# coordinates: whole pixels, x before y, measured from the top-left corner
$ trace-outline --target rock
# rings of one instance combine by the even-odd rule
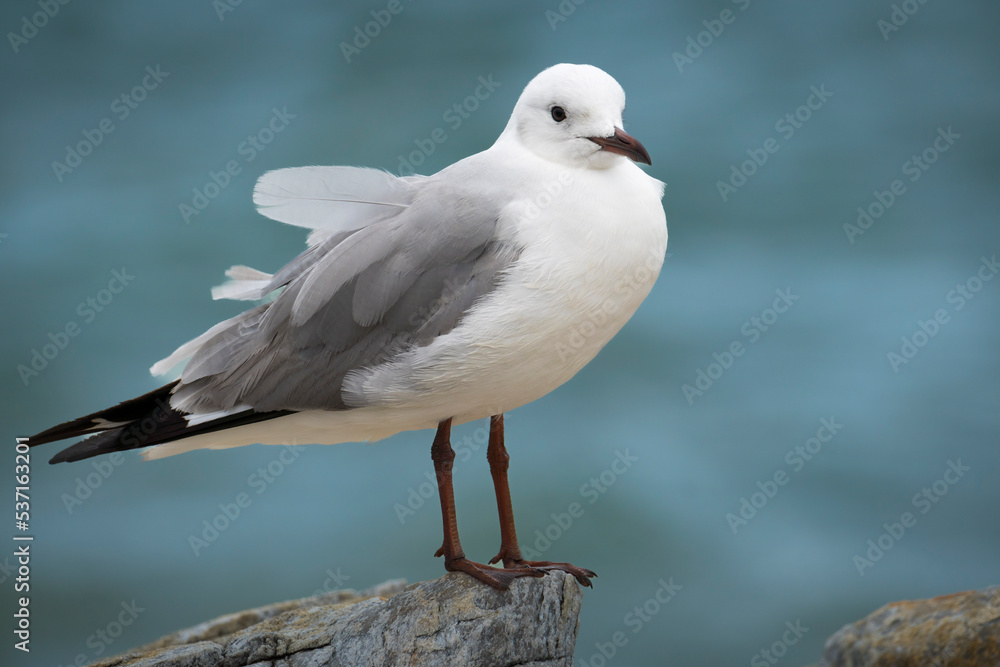
[[[407,587],[402,580],[390,581],[360,593],[348,590],[266,606],[224,616],[176,633],[122,655],[95,664],[101,667],[262,666],[301,667],[373,665],[494,665],[534,667],[572,666],[582,595],[574,577],[556,571],[542,578],[518,578],[507,592],[497,591],[457,572]]]
[[[1000,667],[1000,585],[979,591],[970,591],[921,600],[891,603],[877,610],[862,620],[844,627],[827,640],[820,667]]]

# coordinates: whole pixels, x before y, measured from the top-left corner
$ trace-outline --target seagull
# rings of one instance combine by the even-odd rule
[[[646,174],[636,163],[652,164],[646,148],[623,130],[624,90],[613,77],[591,65],[557,64],[539,73],[524,88],[502,133],[492,146],[434,174],[399,177],[381,170],[340,166],[310,166],[266,172],[256,183],[253,200],[262,215],[310,230],[307,249],[273,275],[240,265],[226,271],[229,281],[213,289],[213,297],[257,302],[248,311],[217,324],[150,368],[154,376],[166,375],[186,361],[177,378],[147,394],[41,432],[27,440],[30,446],[86,435],[90,436],[54,455],[52,464],[139,448],[147,461],[199,449],[222,449],[254,444],[373,442],[407,430],[436,429],[431,450],[442,510],[444,566],[504,591],[518,577],[538,577],[552,571],[566,571],[587,587],[595,573],[568,563],[524,560],[518,545],[508,481],[509,456],[504,443],[503,414],[548,394],[579,372],[627,322],[650,291],[661,269],[667,242],[662,183]],[[459,539],[451,472],[456,454],[450,444],[451,425],[491,418],[487,456],[497,498],[501,541],[500,551],[487,565],[467,559]]]

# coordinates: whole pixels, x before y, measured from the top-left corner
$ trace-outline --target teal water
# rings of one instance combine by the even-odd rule
[[[577,665],[760,665],[764,649],[781,665],[810,664],[832,631],[886,603],[997,584],[1000,546],[1000,287],[993,258],[1000,252],[997,7],[987,3],[899,2],[893,31],[893,2],[504,3],[400,3],[377,2],[346,8],[319,3],[280,7],[245,1],[219,16],[220,3],[70,3],[43,20],[39,3],[17,0],[1,8],[3,85],[0,226],[4,365],[0,393],[5,441],[153,389],[147,367],[214,323],[239,311],[239,304],[210,301],[209,289],[233,263],[274,270],[303,248],[304,233],[257,216],[251,202],[252,183],[265,170],[316,163],[434,171],[493,143],[525,82],[553,62],[589,62],[613,74],[627,91],[626,125],[654,157],[650,173],[665,182],[671,254],[650,297],[627,327],[578,377],[549,396],[507,415],[514,505],[524,546],[599,571],[595,589],[585,593]],[[135,455],[48,467],[54,444],[32,458],[31,654],[13,650],[13,541],[0,552],[5,622],[3,664],[66,665],[114,653],[212,616],[340,585],[361,588],[397,576],[416,581],[439,576],[440,515],[427,483],[431,432],[401,434],[377,445],[201,452],[147,464]],[[464,547],[476,559],[492,557],[499,539],[480,423],[457,429],[456,493]],[[242,494],[250,501],[207,547],[190,543]],[[386,24],[356,53],[341,46],[379,17]],[[2,461],[7,503],[13,498],[13,450]],[[36,375],[26,374],[35,350],[52,357]]]

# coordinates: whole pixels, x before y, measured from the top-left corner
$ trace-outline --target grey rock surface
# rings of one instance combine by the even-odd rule
[[[97,663],[100,667],[275,666],[288,667],[412,665],[481,665],[547,667],[572,666],[582,595],[574,577],[557,571],[540,578],[516,579],[508,592],[496,591],[463,574],[455,573],[407,587],[402,580],[389,581],[362,592],[340,591],[229,614],[173,634],[129,652]]]

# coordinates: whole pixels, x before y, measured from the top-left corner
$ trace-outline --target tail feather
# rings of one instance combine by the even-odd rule
[[[150,411],[160,406],[169,408],[169,395],[179,381],[175,381],[146,394],[123,402],[117,405],[47,429],[29,438],[29,446],[34,446],[88,434],[104,431],[145,418]]]
[[[49,463],[72,462],[103,454],[152,446],[183,439],[191,436],[213,432],[288,415],[294,412],[286,410],[258,412],[248,408],[205,421],[190,420],[191,415],[174,409],[169,404],[170,394],[177,381],[108,409],[48,429],[28,439],[29,447],[82,435],[91,436],[59,452],[51,459]]]
[[[51,458],[49,463],[72,462],[84,459],[118,450],[121,435],[125,431],[124,427],[119,427],[96,434],[61,451]]]

